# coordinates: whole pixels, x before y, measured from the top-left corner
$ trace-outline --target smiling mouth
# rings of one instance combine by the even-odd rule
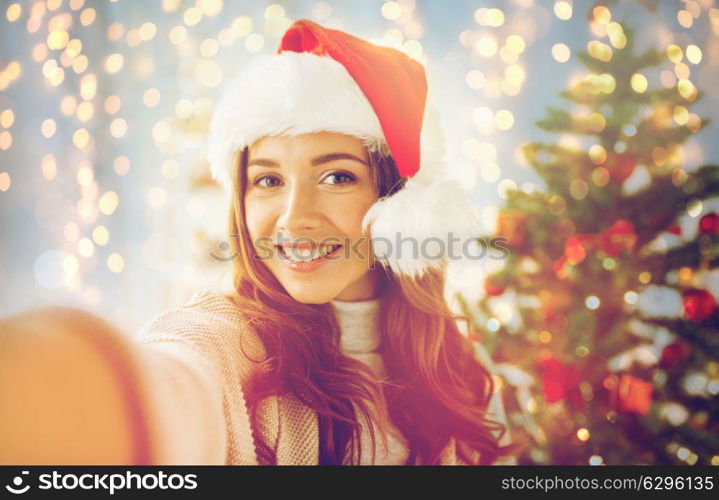
[[[342,248],[342,245],[327,245],[321,248],[305,249],[296,248],[298,247],[289,249],[282,246],[276,246],[279,255],[282,259],[294,262],[310,262],[334,255]],[[292,255],[287,254],[288,249],[291,253]]]

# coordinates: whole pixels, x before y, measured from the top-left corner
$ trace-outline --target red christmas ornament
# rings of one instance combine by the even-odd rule
[[[617,183],[622,184],[633,172],[636,166],[636,157],[630,153],[621,153],[612,156],[606,163],[606,167],[610,170],[611,176]]]
[[[678,236],[681,236],[681,228],[677,223],[666,228],[665,231],[674,234]]]
[[[716,301],[713,295],[708,291],[700,289],[688,289],[683,294],[683,306],[684,316],[696,322],[700,322],[710,317],[714,314],[716,307]]]
[[[637,238],[632,221],[621,219],[616,222],[602,233],[602,239],[599,247],[612,257],[618,257],[621,251],[626,249],[631,250],[636,243]]]
[[[688,345],[682,341],[676,341],[665,346],[662,351],[660,361],[660,367],[670,370],[676,367],[679,363],[687,358],[691,351]]]
[[[713,212],[703,216],[699,222],[699,230],[702,235],[711,236],[719,233],[719,215]]]
[[[635,246],[637,238],[632,221],[621,219],[618,220],[603,232],[594,234],[578,234],[567,239],[565,243],[564,256],[566,261],[573,265],[581,263],[589,252],[597,248],[602,250],[610,256],[616,258],[624,250],[631,250]],[[563,265],[564,261],[556,263],[555,271]]]
[[[579,407],[584,407],[584,401],[579,391],[580,376],[578,368],[574,365],[567,365],[552,357],[540,360],[544,396],[547,402],[553,402],[568,399]]]
[[[484,285],[485,293],[489,296],[498,296],[504,293],[505,289],[506,288],[497,283],[497,279],[493,275],[486,278]]]

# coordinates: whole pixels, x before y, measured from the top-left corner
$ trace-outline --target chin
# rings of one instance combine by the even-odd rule
[[[285,288],[290,296],[299,302],[306,304],[323,304],[328,302],[334,298],[337,294],[329,290],[320,284],[316,283],[297,287],[287,286]]]

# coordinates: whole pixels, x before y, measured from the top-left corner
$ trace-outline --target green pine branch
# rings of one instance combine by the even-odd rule
[[[663,146],[673,143],[680,144],[684,142],[695,133],[685,126],[668,127],[658,126],[650,116],[639,123],[636,134],[628,144],[628,151],[637,154],[642,154],[647,158],[651,158],[651,153],[654,148],[658,146]],[[697,132],[708,125],[710,120],[702,120],[701,125]],[[651,164],[653,162],[649,161],[647,163]]]
[[[669,271],[683,267],[696,268],[699,266],[701,259],[701,248],[700,239],[696,239],[680,246],[674,247],[664,253],[651,254],[642,260],[643,264],[650,270],[652,275],[651,282],[655,284],[664,284],[666,275]],[[714,268],[719,267],[719,235],[714,235],[709,238],[711,242],[708,255],[710,268]]]
[[[655,238],[658,233],[664,230],[686,211],[687,205],[691,200],[704,199],[719,192],[719,165],[705,165],[690,175],[690,180],[685,181],[684,186],[691,186],[688,193],[686,189],[676,187],[669,176],[653,177],[650,185],[638,193],[624,198],[619,205],[619,213],[622,218],[632,220],[637,231],[637,243],[636,248],[640,248]],[[661,200],[661,207],[657,206],[657,200]]]
[[[691,344],[704,351],[709,358],[719,361],[719,327],[719,310],[709,318],[700,322],[677,318],[651,317],[643,317],[641,321],[657,326],[663,327],[675,333],[681,338]]]

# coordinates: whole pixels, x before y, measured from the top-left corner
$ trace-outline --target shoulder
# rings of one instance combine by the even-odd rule
[[[231,297],[208,289],[203,289],[194,293],[182,306],[170,309],[154,317],[141,328],[137,335],[138,340],[144,343],[169,342],[181,342],[195,348],[231,350],[242,349],[249,358],[264,358],[264,350],[260,339],[249,323],[246,316]]]
[[[172,308],[159,314],[146,323],[140,330],[140,337],[148,336],[157,337],[162,335],[195,329],[202,331],[221,329],[248,330],[247,322],[238,306],[228,297],[207,289],[203,289],[194,293],[182,306]]]

